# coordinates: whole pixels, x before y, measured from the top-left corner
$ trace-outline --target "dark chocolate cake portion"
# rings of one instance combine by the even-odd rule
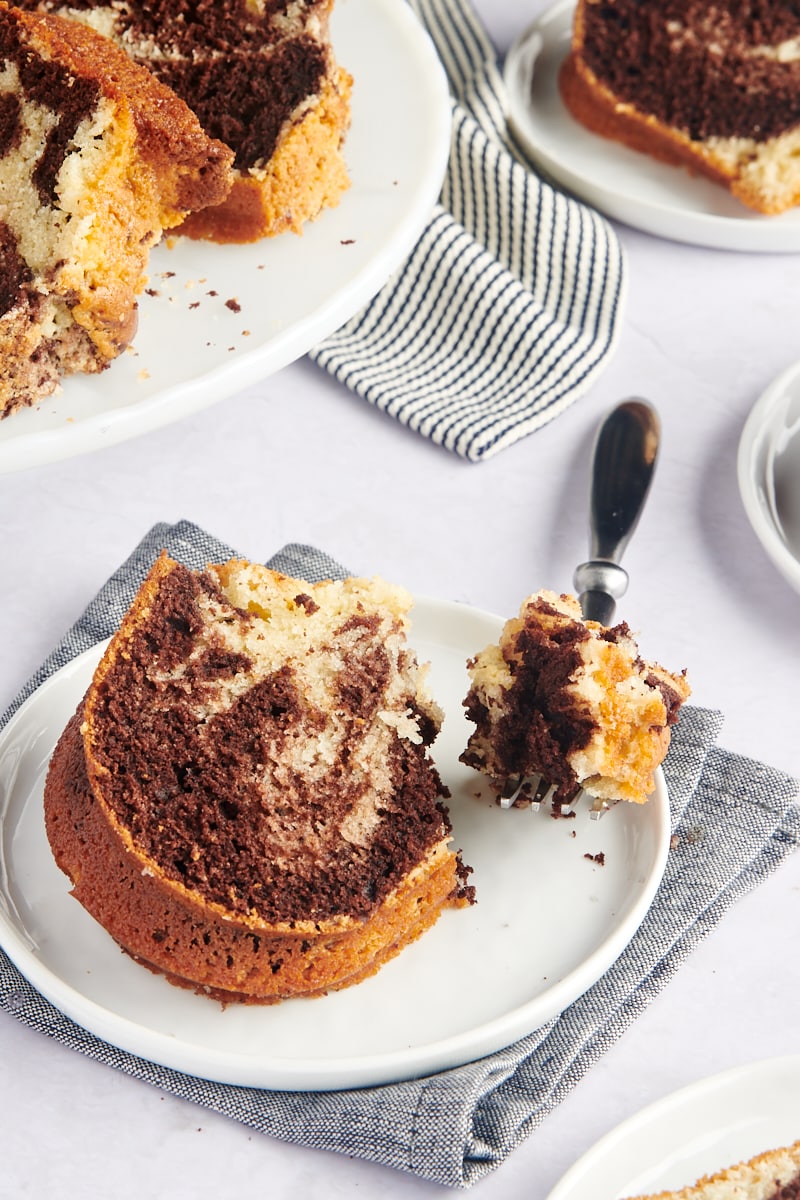
[[[517,777],[544,774],[554,788],[557,802],[567,801],[577,791],[578,781],[570,763],[571,754],[587,745],[598,724],[590,711],[577,709],[570,685],[583,662],[579,645],[591,636],[585,628],[576,621],[562,629],[556,637],[534,619],[528,619],[511,634],[504,645],[504,659],[514,664],[513,678],[504,693],[499,713],[492,702],[493,694],[473,686],[465,701],[466,714],[476,731],[462,757],[464,763],[481,771],[485,765],[484,738],[490,738],[497,775]]]
[[[706,4],[691,0],[672,0],[656,5],[634,0],[604,0],[587,4],[583,48],[584,61],[620,100],[636,105],[667,125],[683,130],[694,140],[741,137],[763,142],[792,130],[800,121],[800,11],[795,5],[754,0],[732,4]]]
[[[302,27],[288,36],[282,31],[296,24],[294,0],[273,0],[257,7],[242,0],[156,0],[155,4],[132,0],[105,6],[86,0],[70,0],[69,5],[51,3],[47,6],[73,16],[92,17],[96,26],[110,31],[136,61],[144,64],[190,106],[209,135],[225,142],[234,152],[235,167],[242,169],[266,163],[274,153],[280,131],[305,99],[318,93],[327,69],[327,50]],[[303,4],[305,26],[316,20],[326,5],[317,1]],[[24,7],[40,7],[39,0],[26,0]]]
[[[558,75],[561,97],[572,116],[592,132],[617,141],[652,158],[699,173],[723,186],[747,207],[768,215],[782,212],[800,202],[800,11],[795,4],[750,0],[705,4],[690,0],[577,0],[570,49]]]

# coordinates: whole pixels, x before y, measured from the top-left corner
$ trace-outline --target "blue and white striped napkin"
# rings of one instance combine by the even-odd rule
[[[504,87],[492,44],[466,0],[408,0],[434,42],[449,79],[453,114],[452,148],[439,204],[405,265],[368,306],[309,356],[352,390],[423,436],[473,462],[485,459],[547,423],[588,390],[615,349],[625,290],[625,264],[616,233],[596,212],[552,188],[522,163],[506,125]]]

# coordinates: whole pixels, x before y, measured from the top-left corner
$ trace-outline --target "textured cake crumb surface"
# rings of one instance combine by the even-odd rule
[[[656,664],[643,662],[629,628],[623,623],[609,629],[583,618],[576,598],[543,590],[524,600],[518,616],[505,623],[498,642],[485,648],[469,663],[470,687],[465,703],[467,716],[475,726],[461,760],[490,777],[499,788],[509,778],[544,776],[554,786],[556,802],[570,800],[579,788],[600,799],[644,802],[655,787],[654,772],[668,751],[671,725],[690,689],[684,675],[674,675]]]
[[[189,105],[208,134],[229,146],[234,154],[234,180],[224,203],[189,216],[180,229],[187,236],[222,242],[251,242],[289,230],[299,232],[325,208],[335,206],[350,184],[342,147],[350,124],[351,76],[336,61],[328,27],[333,0],[272,0],[267,4],[243,0],[173,0],[116,0],[111,5],[88,0],[24,0],[24,7],[45,7],[87,24],[114,40],[136,61],[148,67]]]
[[[561,94],[572,115],[588,128],[656,158],[701,173],[723,185],[745,205],[765,214],[779,213],[800,203],[800,14],[790,5],[757,2],[701,4],[694,0],[671,0],[668,4],[644,3],[634,0],[579,0],[575,13],[572,46],[560,74]]]
[[[796,1200],[800,1195],[800,1140],[791,1145],[765,1151],[750,1159],[703,1177],[693,1184],[674,1191],[664,1191],[648,1196],[639,1196],[634,1200]]]

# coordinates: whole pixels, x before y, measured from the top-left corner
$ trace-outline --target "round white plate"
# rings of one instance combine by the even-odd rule
[[[289,233],[248,246],[220,246],[181,238],[159,245],[149,257],[150,293],[140,297],[139,328],[132,349],[98,376],[70,376],[59,394],[0,423],[0,473],[21,469],[89,451],[153,430],[233,394],[298,358],[344,323],[372,298],[404,260],[427,222],[440,190],[450,148],[451,109],[446,78],[428,35],[406,4],[391,0],[339,0],[330,28],[337,58],[354,76],[352,123],[344,149],[352,184],[336,209],[327,210],[299,236]]]
[[[613,1200],[687,1187],[703,1176],[747,1160],[764,1151],[795,1143],[800,1135],[800,1056],[788,1056],[749,1064],[703,1080],[670,1095],[640,1112],[604,1137],[566,1173],[547,1200]]]
[[[795,589],[800,592],[800,362],[779,376],[763,393],[749,415],[740,438],[737,467],[739,487],[745,510],[756,534],[772,562]]]
[[[458,604],[420,599],[414,611],[413,642],[423,660],[431,661],[431,688],[447,714],[434,754],[449,789],[456,844],[473,869],[478,901],[472,908],[446,911],[434,928],[366,982],[322,998],[290,1001],[272,1007],[221,1007],[208,999],[174,987],[131,961],[69,895],[67,880],[54,865],[43,827],[42,790],[48,760],[58,736],[90,681],[101,648],[84,654],[49,680],[19,710],[0,737],[0,943],[25,976],[59,1009],[104,1040],[163,1065],[229,1083],[287,1089],[330,1089],[395,1081],[459,1065],[501,1048],[542,1025],[586,990],[616,959],[643,920],[662,875],[669,843],[669,807],[663,777],[647,806],[620,805],[592,821],[585,805],[574,819],[554,820],[548,811],[500,810],[482,788],[477,774],[457,762],[469,732],[462,705],[468,684],[465,660],[499,636],[500,619]],[[603,867],[584,856],[605,854]]]
[[[702,246],[741,251],[797,252],[800,248],[800,209],[770,217],[748,211],[720,186],[593,134],[575,121],[562,102],[557,81],[558,70],[569,49],[575,0],[561,0],[526,30],[508,52],[505,69],[510,122],[526,151],[555,181],[612,218],[658,236]]]

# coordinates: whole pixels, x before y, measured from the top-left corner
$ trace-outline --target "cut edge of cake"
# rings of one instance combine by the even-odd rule
[[[235,156],[232,186],[223,202],[188,214],[177,232],[190,238],[225,244],[251,243],[289,231],[298,233],[326,209],[336,207],[351,183],[343,147],[351,120],[352,75],[337,62],[329,31],[333,0],[299,0],[282,12],[245,0],[230,4],[231,12],[200,3],[186,16],[179,5],[159,4],[160,21],[144,15],[135,1],[65,3],[60,0],[25,0],[24,7],[51,10],[102,32],[139,63],[153,71],[181,96],[212,135],[230,144]],[[238,113],[226,110],[227,96],[216,97],[204,70],[212,74],[228,64],[231,93],[252,116],[253,133]],[[273,95],[266,94],[256,107],[266,110],[273,100],[280,118],[277,134],[267,117],[261,118],[253,107],[266,83]],[[250,96],[243,93],[242,69],[255,72]]]
[[[553,807],[572,801],[580,789],[601,801],[645,803],[655,788],[655,772],[667,753],[671,726],[690,690],[685,674],[673,674],[657,664],[644,662],[626,623],[609,628],[583,619],[577,598],[543,589],[524,600],[517,616],[505,622],[497,642],[489,645],[468,663],[470,686],[464,704],[469,721],[475,726],[460,760],[485,775],[499,794],[509,779],[544,778],[553,788]]]
[[[800,1140],[790,1145],[762,1152],[754,1157],[700,1178],[694,1184],[680,1189],[633,1197],[629,1200],[795,1200],[800,1194]]]
[[[712,136],[699,139],[618,96],[595,72],[584,58],[586,6],[596,0],[579,0],[575,13],[571,47],[559,70],[558,83],[560,94],[570,114],[589,131],[666,164],[699,174],[722,186],[747,208],[765,215],[777,215],[800,204],[800,170],[796,167],[800,153],[800,126],[764,141],[749,137]]]
[[[327,209],[335,208],[352,184],[343,149],[351,118],[352,75],[340,66],[324,81],[316,104],[295,122],[288,123],[268,164],[235,172],[230,193],[222,204],[192,213],[182,223],[177,232],[191,238],[234,244],[250,243],[289,232],[301,235],[306,224],[317,219]]]

